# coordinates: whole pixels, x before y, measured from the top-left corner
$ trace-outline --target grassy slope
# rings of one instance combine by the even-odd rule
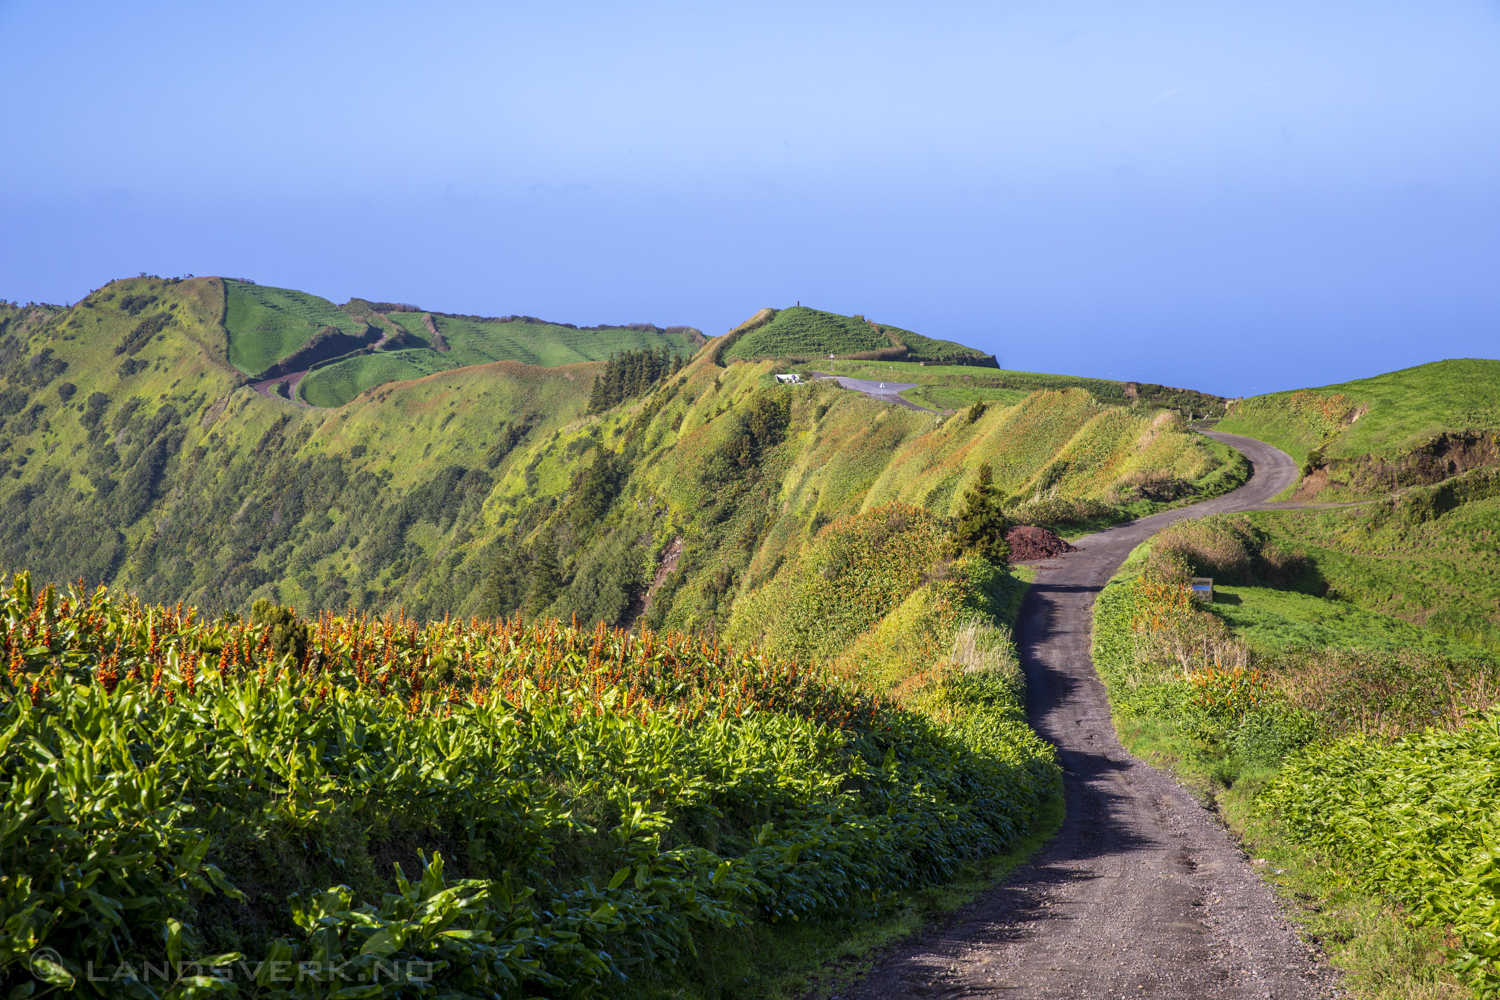
[[[434,322],[450,349],[453,359],[464,365],[511,359],[533,365],[550,366],[605,360],[612,354],[630,350],[671,348],[675,353],[689,355],[695,350],[685,333],[614,328],[583,330],[552,324],[537,324],[518,322],[502,323],[465,317],[434,315]]]
[[[1384,457],[1404,454],[1447,431],[1500,429],[1500,360],[1466,359],[1436,362],[1351,382],[1250,398],[1239,402],[1220,424],[1219,430],[1256,437],[1280,448],[1302,461],[1312,449],[1321,449],[1328,459],[1370,456]],[[1321,410],[1311,405],[1307,394],[1323,399],[1343,395],[1350,411],[1364,406],[1367,411],[1351,422],[1326,420]]]
[[[342,406],[366,389],[388,381],[419,378],[445,369],[503,361],[550,367],[606,359],[612,354],[627,350],[658,349],[664,345],[683,355],[692,351],[687,334],[615,328],[580,330],[558,325],[517,322],[507,323],[430,314],[450,351],[444,352],[424,347],[362,355],[319,368],[302,380],[301,398],[318,407]],[[394,322],[420,343],[426,344],[432,337],[418,313],[395,313],[387,323]]]
[[[1393,616],[1369,610],[1341,601],[1265,587],[1216,586],[1214,611],[1254,649],[1270,653],[1301,649],[1332,649],[1388,651],[1412,650],[1458,658],[1475,657],[1476,648]]]
[[[1260,527],[1287,548],[1301,550],[1313,559],[1330,592],[1341,599],[1461,638],[1500,649],[1500,507],[1500,497],[1464,504],[1418,524],[1406,523],[1390,513],[1390,505],[1295,513],[1260,513],[1252,516]]]
[[[416,379],[460,366],[440,352],[424,348],[413,348],[404,350],[379,352],[348,359],[310,372],[299,384],[299,395],[305,401],[317,407],[329,408],[342,406],[368,389],[390,382]]]
[[[866,354],[894,348],[891,338],[863,319],[798,306],[776,311],[771,320],[737,340],[724,354],[725,360],[751,360],[767,358]],[[926,356],[983,356],[983,352],[951,342],[935,340],[892,327],[890,331],[915,354]]]
[[[735,598],[771,578],[828,522],[892,499],[946,514],[981,460],[994,464],[1005,489],[1030,496],[1039,486],[1062,497],[1107,496],[1114,478],[1145,467],[1193,477],[1223,463],[1212,444],[1170,421],[1153,429],[1151,415],[1102,405],[1081,392],[1041,394],[1013,407],[994,407],[974,424],[904,410],[829,386],[776,388],[772,362],[717,367],[711,344],[666,391],[593,418],[583,414],[599,362],[543,368],[502,361],[369,388],[340,410],[307,410],[236,387],[244,376],[204,345],[224,344],[214,278],[177,283],[132,278],[29,328],[17,364],[47,348],[69,367],[44,388],[19,386],[27,411],[7,417],[0,437],[11,443],[0,491],[0,559],[54,579],[84,577],[128,584],[150,600],[184,600],[233,609],[265,596],[306,609],[403,605],[412,613],[503,611],[494,573],[507,552],[533,559],[541,538],[555,541],[568,587],[558,613],[615,615],[650,578],[661,550],[674,536],[686,539],[683,561],[652,607],[659,625],[700,629],[724,624]],[[786,400],[790,422],[784,442],[762,449],[748,467],[725,465],[725,454],[758,400]],[[150,311],[132,317],[118,309],[121,296],[155,293],[176,319],[135,356],[146,370],[122,379],[113,349]],[[610,454],[621,470],[601,519],[582,518],[567,506],[581,474]],[[66,405],[56,391],[63,380],[76,388]],[[104,397],[101,410],[84,412],[93,394]]]
[[[1121,405],[1132,404],[1138,397],[1144,404],[1173,408],[1187,416],[1201,417],[1222,412],[1224,401],[1219,396],[1151,384],[1127,383],[1104,379],[983,368],[961,365],[936,365],[911,362],[834,360],[817,363],[817,369],[845,376],[917,383],[919,387],[902,394],[914,402],[936,409],[957,409],[979,400],[1013,401],[1017,395],[1035,391],[1081,388],[1103,401]]]
[[[364,325],[327,300],[295,290],[223,280],[227,297],[224,325],[228,334],[228,357],[231,363],[248,375],[255,376],[269,368],[279,359],[295,351],[324,326],[335,326],[347,333],[357,334],[363,331]]]
[[[914,332],[881,324],[882,328],[892,333],[908,348],[912,355],[920,357],[943,358],[951,358],[955,356],[967,356],[986,357],[984,352],[954,342],[930,338]]]

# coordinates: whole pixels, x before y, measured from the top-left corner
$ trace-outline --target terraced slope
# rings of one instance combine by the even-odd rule
[[[427,312],[392,312],[381,315],[378,320],[398,334],[387,351],[375,351],[317,367],[302,381],[302,398],[317,407],[343,406],[364,390],[391,381],[420,378],[444,370],[505,360],[546,367],[605,360],[614,354],[632,350],[658,350],[664,346],[683,356],[691,355],[703,339],[696,329],[686,327],[658,328],[648,324],[584,329],[523,318],[492,319]]]
[[[862,316],[846,316],[805,307],[770,310],[766,319],[736,337],[723,353],[723,360],[757,360],[767,358],[827,358],[831,355],[840,358],[894,359],[949,359],[954,363],[994,364],[993,358],[980,351],[956,343],[931,339],[911,332],[868,321]]]
[[[249,376],[259,376],[275,365],[277,361],[297,351],[322,330],[331,327],[351,338],[365,339],[366,325],[325,299],[300,291],[223,279],[226,301],[223,325],[227,333],[229,362]],[[219,279],[194,279],[212,281]]]

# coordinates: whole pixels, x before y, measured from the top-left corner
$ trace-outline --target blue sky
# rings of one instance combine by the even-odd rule
[[[809,304],[993,350],[1005,367],[1153,381],[1236,395],[1349,379],[1451,356],[1500,357],[1500,2],[1368,2],[668,3],[70,3],[0,0],[0,123],[0,298],[72,302],[110,278],[138,273],[235,275],[324,295],[410,301],[439,311],[533,315],[581,324],[646,321],[723,332],[764,305]]]

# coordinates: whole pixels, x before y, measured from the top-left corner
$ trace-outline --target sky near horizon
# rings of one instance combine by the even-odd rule
[[[1161,382],[1234,396],[1337,382],[1449,357],[1500,357],[1500,2],[1000,2],[848,3],[324,2],[69,4],[0,0],[0,112],[7,148],[0,162],[0,299],[72,302],[110,279],[138,273],[242,276],[343,301],[355,295],[459,313],[535,315],[562,322],[689,324],[716,336],[763,307],[806,303],[990,350],[1006,368]]]

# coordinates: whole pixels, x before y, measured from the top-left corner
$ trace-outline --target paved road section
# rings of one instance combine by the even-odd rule
[[[814,371],[812,375],[815,380],[834,380],[844,388],[853,390],[883,401],[897,404],[917,411],[933,413],[939,412],[918,405],[899,396],[902,390],[918,387],[915,383],[884,382],[873,380],[838,376],[828,373]]]
[[[1259,441],[1215,432],[1212,436],[1246,453],[1255,470],[1247,485],[1226,496],[1117,526],[1076,541],[1081,550],[1038,563],[1038,577],[1024,601],[1016,635],[1028,683],[1028,715],[1038,732],[1056,746],[1065,772],[1066,820],[1057,837],[1007,882],[918,939],[896,946],[865,979],[843,994],[845,1000],[920,997],[1011,998],[1018,1000],[1076,1000],[1128,997],[1181,1000],[1293,1000],[1339,996],[1336,976],[1282,915],[1281,904],[1222,826],[1170,777],[1127,754],[1115,734],[1104,689],[1090,657],[1091,607],[1097,594],[1135,545],[1175,521],[1259,506],[1295,481],[1298,469],[1289,456]]]

